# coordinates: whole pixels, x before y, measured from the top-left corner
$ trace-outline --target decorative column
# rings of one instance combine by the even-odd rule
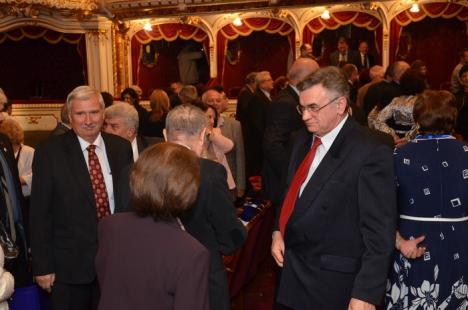
[[[128,22],[116,20],[113,25],[112,32],[114,45],[112,50],[113,60],[112,66],[114,75],[114,83],[113,88],[114,92],[114,96],[118,96],[123,90],[126,86],[130,84],[130,71],[128,57],[129,59],[129,54],[128,49],[130,42],[127,34],[130,28]]]
[[[97,29],[86,30],[85,34],[86,40],[87,62],[88,72],[88,84],[93,87],[101,91],[105,91],[112,92],[114,89],[114,83],[112,61],[112,23],[104,18],[98,18]]]

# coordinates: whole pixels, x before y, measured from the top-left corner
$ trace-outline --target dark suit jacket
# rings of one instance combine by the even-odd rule
[[[282,272],[278,295],[278,302],[294,309],[304,309],[335,310],[346,309],[351,297],[379,305],[385,292],[386,280],[394,245],[396,224],[396,199],[393,169],[392,150],[366,128],[359,125],[349,116],[343,127],[302,193],[296,202],[295,207],[286,227],[284,239],[285,243],[284,267]],[[312,139],[311,134],[304,129],[295,139],[288,172],[288,184],[290,183],[296,170],[310,148]]]
[[[359,60],[359,54],[357,51],[351,50],[349,48],[347,58],[347,62],[343,63],[341,66],[340,65],[339,58],[339,51],[337,50],[331,53],[329,59],[329,65],[334,66],[340,66],[340,68],[343,64],[347,64],[348,63],[356,65],[359,69],[360,58]]]
[[[205,310],[209,309],[208,296],[209,252],[198,241],[182,230],[176,222],[156,222],[150,217],[141,218],[132,213],[120,213],[105,218],[99,224],[99,247],[96,259],[96,266],[101,292],[99,307],[100,310],[186,309]]]
[[[241,122],[242,125],[245,122],[247,114],[247,107],[254,94],[247,86],[244,86],[240,91],[238,95],[237,101],[236,112],[236,119]]]
[[[400,85],[394,82],[389,82],[385,80],[377,83],[370,86],[364,98],[364,104],[363,106],[366,117],[376,105],[379,105],[381,109],[388,105],[394,98],[399,96],[403,93],[401,93]]]
[[[77,137],[72,129],[63,135],[50,137],[36,148],[33,164],[33,181],[32,186],[30,219],[31,229],[31,245],[33,260],[33,271],[35,275],[56,274],[56,281],[72,284],[89,284],[96,278],[94,263],[98,243],[97,236],[97,222],[95,201],[87,165]],[[117,186],[122,168],[133,162],[131,147],[128,141],[114,135],[101,133],[106,147],[106,151],[112,175],[115,201],[115,212],[119,212],[121,208],[118,198]]]
[[[245,138],[246,168],[247,177],[254,175],[260,175],[263,163],[263,159],[262,144],[265,126],[265,121],[266,111],[270,101],[260,89],[257,90],[247,106],[247,116],[245,130]]]
[[[246,231],[243,225],[237,218],[231,196],[228,189],[226,179],[226,171],[223,166],[213,161],[205,159],[200,159],[201,177],[201,181],[196,203],[190,213],[183,217],[182,221],[187,231],[201,243],[210,251],[210,309],[215,310],[230,309],[229,295],[226,276],[221,255],[230,255],[242,245],[246,238]]]
[[[145,149],[154,144],[164,142],[164,140],[163,138],[155,137],[150,137],[138,135],[137,138],[137,143],[138,153],[141,154]]]
[[[70,128],[64,125],[62,122],[58,122],[55,128],[51,131],[50,135],[52,136],[56,135],[60,135],[70,130]]]
[[[304,127],[301,117],[297,111],[296,107],[299,103],[299,96],[290,85],[287,88],[279,92],[267,109],[266,125],[263,142],[264,161],[262,182],[263,186],[263,190],[266,198],[271,200],[278,205],[282,200],[287,167],[289,158],[289,152],[292,133]]]
[[[362,58],[360,53],[358,50],[357,54],[358,58],[358,61],[359,59],[357,67],[360,72],[363,69],[370,69],[373,65],[374,67],[375,63],[373,55],[368,53],[366,56],[367,56],[368,68],[364,65],[366,64],[362,62]]]

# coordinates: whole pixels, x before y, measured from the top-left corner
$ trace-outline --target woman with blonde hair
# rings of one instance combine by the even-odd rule
[[[22,187],[23,194],[26,198],[30,196],[31,192],[32,174],[32,163],[34,155],[34,148],[24,144],[24,132],[21,126],[14,118],[8,118],[3,120],[0,124],[0,131],[6,135],[7,135],[12,145],[16,161],[17,161],[19,176]]]

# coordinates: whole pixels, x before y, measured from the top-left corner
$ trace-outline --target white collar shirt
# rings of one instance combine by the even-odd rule
[[[269,100],[270,102],[271,100],[271,98],[270,93],[262,89],[260,89]]]
[[[113,187],[113,181],[112,174],[107,156],[105,144],[101,134],[99,134],[95,141],[92,144],[96,146],[95,152],[99,160],[105,183],[109,201],[109,207],[112,215],[115,210],[115,201]],[[77,135],[80,145],[89,172],[89,165],[88,152],[87,147],[91,144],[78,136]]]
[[[304,189],[305,188],[321,162],[326,155],[343,126],[349,116],[347,114],[342,121],[332,130],[328,133],[320,138],[322,143],[318,146],[315,155],[314,159],[309,169],[308,175],[303,183],[300,188],[299,197],[301,196]]]
[[[136,137],[132,140],[131,144],[133,156],[134,163],[135,162],[138,160],[139,155],[137,142],[137,138]]]

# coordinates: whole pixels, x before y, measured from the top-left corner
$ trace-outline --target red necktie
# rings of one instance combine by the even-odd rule
[[[96,146],[94,145],[89,145],[87,149],[88,151],[88,157],[89,171],[94,194],[95,199],[96,203],[97,215],[98,220],[110,214],[110,212],[108,196],[101,167],[99,160],[95,152]]]
[[[284,237],[285,228],[288,221],[294,209],[295,203],[302,184],[306,179],[311,165],[313,161],[318,147],[321,143],[320,137],[315,137],[311,148],[297,170],[290,186],[287,193],[282,206],[279,221],[279,227],[282,234]]]

